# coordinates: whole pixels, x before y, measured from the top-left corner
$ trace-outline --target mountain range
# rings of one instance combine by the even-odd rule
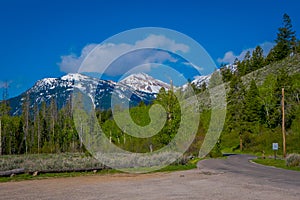
[[[156,79],[144,73],[133,74],[128,76],[119,82],[115,82],[110,80],[104,80],[92,77],[77,73],[71,73],[59,78],[45,78],[36,82],[35,85],[20,95],[8,100],[11,108],[11,115],[20,115],[22,112],[22,105],[27,98],[31,109],[33,109],[34,105],[41,105],[42,101],[48,104],[54,99],[58,107],[61,108],[69,101],[75,88],[76,88],[88,95],[93,100],[95,107],[102,110],[109,109],[111,106],[111,97],[114,91],[118,96],[118,98],[124,101],[129,101],[131,106],[137,105],[142,101],[147,104],[148,104],[155,99],[157,94],[162,87],[168,90],[172,87],[170,85],[164,82]],[[206,76],[199,76],[194,78],[196,79],[191,82],[198,86],[204,82],[209,83],[210,75]],[[181,87],[185,89],[185,86]]]
[[[8,100],[11,108],[11,114],[18,115],[22,113],[22,106],[27,98],[31,109],[36,105],[41,105],[42,101],[48,104],[54,99],[58,107],[61,108],[69,101],[74,90],[75,87],[92,98],[96,107],[100,109],[109,109],[111,104],[111,96],[114,91],[120,99],[129,100],[131,105],[136,105],[142,101],[147,104],[154,100],[160,88],[170,89],[170,85],[143,73],[130,75],[118,83],[113,81],[100,79],[76,73],[77,74],[68,74],[59,78],[45,78],[36,82],[34,86],[29,89],[25,92],[15,97]]]

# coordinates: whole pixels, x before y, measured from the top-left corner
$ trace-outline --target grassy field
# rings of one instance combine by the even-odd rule
[[[300,167],[292,167],[286,166],[286,161],[284,160],[278,159],[274,160],[276,159],[254,159],[253,161],[256,163],[268,166],[273,166],[279,168],[291,170],[300,171]]]

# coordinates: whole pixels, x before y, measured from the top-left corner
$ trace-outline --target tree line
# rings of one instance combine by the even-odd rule
[[[48,106],[44,101],[40,106],[36,105],[32,108],[29,103],[29,95],[22,97],[25,99],[22,108],[22,114],[19,116],[12,116],[8,114],[10,109],[7,100],[2,101],[0,107],[1,119],[2,125],[1,129],[2,147],[2,154],[12,154],[35,153],[47,153],[70,152],[79,151],[78,135],[74,127],[71,106],[71,102],[68,102],[62,109],[58,109],[54,98]]]

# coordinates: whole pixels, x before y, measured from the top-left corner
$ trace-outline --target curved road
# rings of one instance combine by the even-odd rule
[[[199,169],[205,169],[212,170],[220,172],[230,173],[247,176],[254,178],[271,181],[274,184],[298,186],[300,190],[300,172],[296,171],[288,170],[257,164],[251,161],[253,159],[257,157],[246,155],[232,155],[225,159],[210,159],[201,161],[197,164]]]
[[[15,199],[72,199],[76,199],[80,200],[85,199],[113,199],[117,200],[122,199],[134,200],[147,199],[179,200],[183,199],[226,200],[238,199],[259,200],[280,200],[284,199],[293,200],[300,200],[300,172],[288,171],[269,167],[265,167],[248,161],[252,157],[243,155],[235,155],[224,159],[212,159],[200,161],[197,169],[167,173],[135,174],[116,174],[84,176],[67,178],[55,178],[38,180],[15,182],[0,183],[0,200]]]

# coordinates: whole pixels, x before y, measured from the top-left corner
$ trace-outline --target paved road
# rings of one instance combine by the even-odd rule
[[[122,199],[135,200],[146,199],[155,200],[159,199],[166,200],[180,200],[184,199],[207,200],[230,200],[234,199],[261,200],[280,200],[284,199],[293,200],[300,200],[300,189],[299,185],[300,177],[300,172],[293,172],[265,167],[254,164],[248,162],[248,156],[231,156],[227,159],[216,159],[206,160],[199,162],[199,169],[167,173],[133,174],[98,175],[67,178],[56,178],[28,181],[0,183],[0,199],[54,199],[76,199],[80,200],[85,199],[113,199],[118,200]]]
[[[232,155],[225,159],[211,159],[200,161],[198,164],[198,168],[203,169],[211,170],[219,172],[231,173],[256,178],[259,180],[266,180],[270,182],[274,185],[276,184],[279,185],[298,187],[300,191],[300,172],[288,170],[280,169],[278,168],[265,166],[251,162],[251,158],[252,159],[256,158],[254,156],[244,155]]]

